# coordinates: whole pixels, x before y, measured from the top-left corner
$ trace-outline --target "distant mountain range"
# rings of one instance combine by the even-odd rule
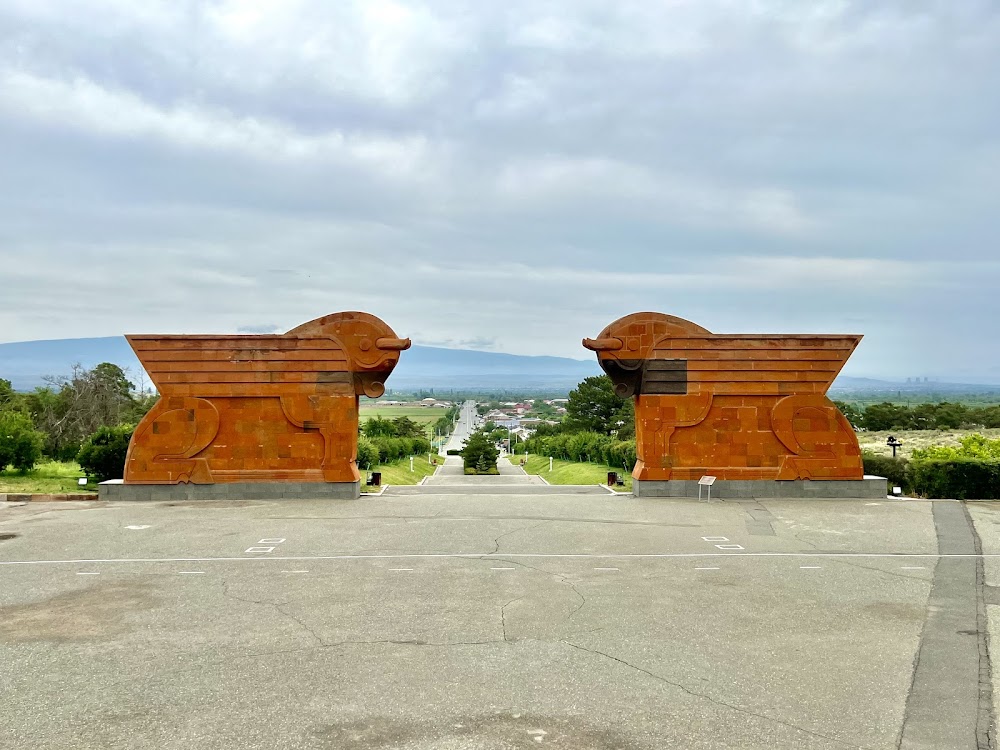
[[[414,345],[403,357],[387,384],[394,391],[426,389],[539,390],[568,391],[585,378],[601,372],[595,360],[579,360],[560,357],[530,356]],[[0,378],[10,380],[16,390],[30,390],[44,383],[45,376],[68,375],[74,363],[90,368],[102,362],[113,362],[129,372],[133,381],[140,383],[146,375],[124,337],[102,337],[18,342],[0,344]],[[831,395],[916,393],[955,394],[1000,392],[1000,385],[982,385],[936,382],[897,382],[841,375],[831,388]]]
[[[471,350],[450,349],[415,345],[402,356],[387,385],[394,391],[436,388],[454,389],[569,390],[584,378],[601,373],[596,361],[546,356],[527,356]],[[68,375],[75,363],[89,368],[102,362],[113,362],[129,372],[133,382],[140,382],[145,373],[124,337],[102,337],[30,341],[0,344],[0,378],[9,379],[16,390],[30,390],[44,383],[44,377]]]

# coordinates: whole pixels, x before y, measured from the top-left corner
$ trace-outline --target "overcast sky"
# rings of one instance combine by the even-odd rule
[[[1000,254],[1000,4],[993,0],[892,1],[714,0],[293,1],[3,0],[0,17],[0,341],[160,332],[279,332],[331,311],[358,309],[374,313],[419,344],[585,358],[579,341],[621,315],[644,309],[676,314],[718,332],[847,332],[867,335],[844,374],[878,376],[931,376],[1000,381]]]

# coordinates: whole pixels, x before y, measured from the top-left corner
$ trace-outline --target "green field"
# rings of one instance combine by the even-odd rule
[[[381,485],[416,485],[425,477],[433,474],[438,469],[436,465],[429,464],[426,455],[414,456],[412,473],[410,469],[409,457],[398,461],[376,467],[370,471],[378,471],[382,473]],[[378,489],[364,484],[370,472],[361,469],[362,481],[362,491],[378,491]],[[432,456],[437,459],[439,465],[444,462],[442,457]]]
[[[433,437],[433,426],[435,422],[447,413],[447,409],[426,407],[396,406],[377,406],[373,404],[367,405],[362,403],[359,410],[359,422],[362,423],[377,416],[389,420],[401,417],[407,417],[415,422],[422,424],[427,432],[429,437]]]
[[[886,445],[886,441],[890,435],[902,441],[903,445],[897,449],[897,455],[908,458],[914,449],[935,446],[958,446],[962,438],[975,433],[981,434],[992,439],[1000,438],[1000,429],[957,430],[911,430],[858,432],[857,437],[862,450],[868,451],[881,455],[892,456],[892,449]]]
[[[0,472],[0,493],[31,493],[54,494],[85,492],[92,493],[98,489],[95,482],[82,487],[77,484],[78,478],[82,476],[81,467],[75,462],[62,462],[48,461],[37,465],[35,469],[24,474],[11,470]]]
[[[549,472],[549,459],[543,456],[529,455],[524,469],[528,474],[539,475],[552,485],[567,485],[606,484],[608,471],[616,471],[623,476],[625,482],[624,487],[614,488],[619,491],[630,492],[632,488],[632,479],[631,475],[613,467],[601,464],[591,463],[574,462],[558,459],[553,459],[553,469]],[[523,455],[523,454],[511,456],[512,463],[518,465]]]

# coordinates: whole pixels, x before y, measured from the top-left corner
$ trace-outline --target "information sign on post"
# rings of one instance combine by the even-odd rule
[[[706,475],[699,479],[698,483],[699,489],[699,502],[702,498],[702,486],[707,487],[707,501],[711,502],[711,488],[716,480],[716,476]]]

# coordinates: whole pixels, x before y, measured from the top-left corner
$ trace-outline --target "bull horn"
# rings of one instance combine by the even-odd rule
[[[403,339],[387,337],[381,337],[376,340],[376,347],[381,350],[386,351],[401,351],[409,349],[411,345],[411,341],[409,338]]]
[[[620,350],[623,346],[623,342],[617,338],[610,337],[606,338],[592,339],[585,338],[582,343],[584,347],[595,352],[606,351],[615,351]]]

